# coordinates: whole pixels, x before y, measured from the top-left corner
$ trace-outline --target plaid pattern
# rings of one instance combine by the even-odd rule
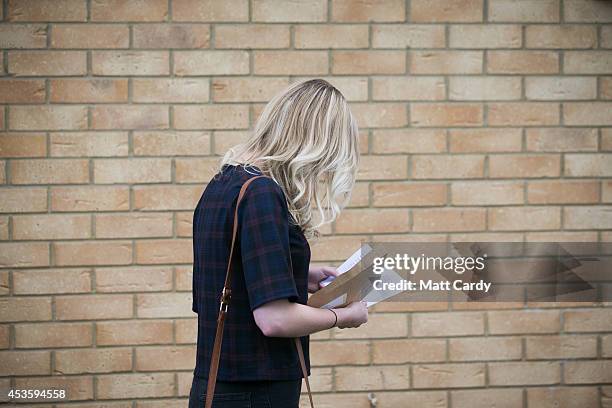
[[[298,226],[289,223],[290,216],[282,188],[271,179],[261,178],[251,182],[238,209],[238,234],[232,262],[233,273],[231,285],[232,295],[226,320],[218,376],[219,381],[282,380],[303,378],[294,341],[289,338],[265,337],[255,323],[252,310],[269,301],[285,298],[305,304],[307,300],[307,280],[310,257],[309,244]],[[224,282],[231,241],[234,210],[240,188],[247,179],[261,173],[256,167],[226,166],[223,171],[214,176],[203,193],[194,212],[193,225],[194,266],[193,273],[193,311],[198,313],[198,330],[196,364],[194,375],[207,378],[216,328],[220,295]],[[309,337],[301,338],[309,374],[310,370],[308,349]]]

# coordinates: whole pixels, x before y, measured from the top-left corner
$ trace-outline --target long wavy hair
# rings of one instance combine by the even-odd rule
[[[284,192],[293,223],[299,225],[307,238],[317,237],[320,226],[333,221],[350,199],[359,162],[358,126],[345,98],[340,91],[325,80],[315,79],[294,83],[274,97],[265,107],[255,126],[253,134],[247,142],[234,147],[225,154],[220,163],[220,171],[225,164],[255,166],[278,183]]]

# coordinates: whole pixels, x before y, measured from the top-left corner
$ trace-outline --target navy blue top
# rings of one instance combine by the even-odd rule
[[[306,304],[308,295],[307,286],[310,257],[310,247],[300,227],[289,222],[291,217],[282,188],[272,178],[264,177],[253,181],[248,187],[238,210],[238,231],[232,262],[232,295],[226,318],[218,375],[219,381],[274,380],[298,379],[303,377],[295,344],[292,338],[266,337],[256,325],[252,311],[267,302],[288,297],[289,301]],[[193,231],[194,266],[193,271],[193,311],[198,313],[198,330],[196,364],[194,375],[207,378],[218,316],[220,295],[224,283],[231,242],[234,211],[239,191],[245,181],[262,173],[256,166],[248,167],[227,165],[210,180],[194,211]],[[309,374],[309,337],[304,335],[301,340]]]

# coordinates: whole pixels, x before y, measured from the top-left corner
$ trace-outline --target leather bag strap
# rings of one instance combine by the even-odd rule
[[[241,187],[235,207],[230,251],[229,258],[223,290],[222,290],[215,337],[212,353],[208,379],[205,403],[205,408],[212,408],[214,393],[219,365],[220,355],[223,337],[224,325],[231,295],[231,290],[230,286],[232,269],[231,265],[238,227],[238,209],[247,188],[254,180],[265,176],[260,175],[247,180]],[[315,408],[314,407],[303,351],[299,338],[295,338],[294,341],[297,349],[302,371],[308,392],[311,408]]]

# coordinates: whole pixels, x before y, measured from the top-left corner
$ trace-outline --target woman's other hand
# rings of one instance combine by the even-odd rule
[[[330,276],[337,277],[339,274],[336,268],[329,266],[322,266],[316,267],[310,266],[309,270],[308,281],[308,292],[313,293],[317,291],[323,287],[320,283],[324,280]]]
[[[337,313],[338,317],[337,327],[342,328],[355,328],[367,322],[368,318],[368,312],[367,303],[364,301],[360,301],[351,303],[345,307],[341,308],[336,308],[333,310]]]

